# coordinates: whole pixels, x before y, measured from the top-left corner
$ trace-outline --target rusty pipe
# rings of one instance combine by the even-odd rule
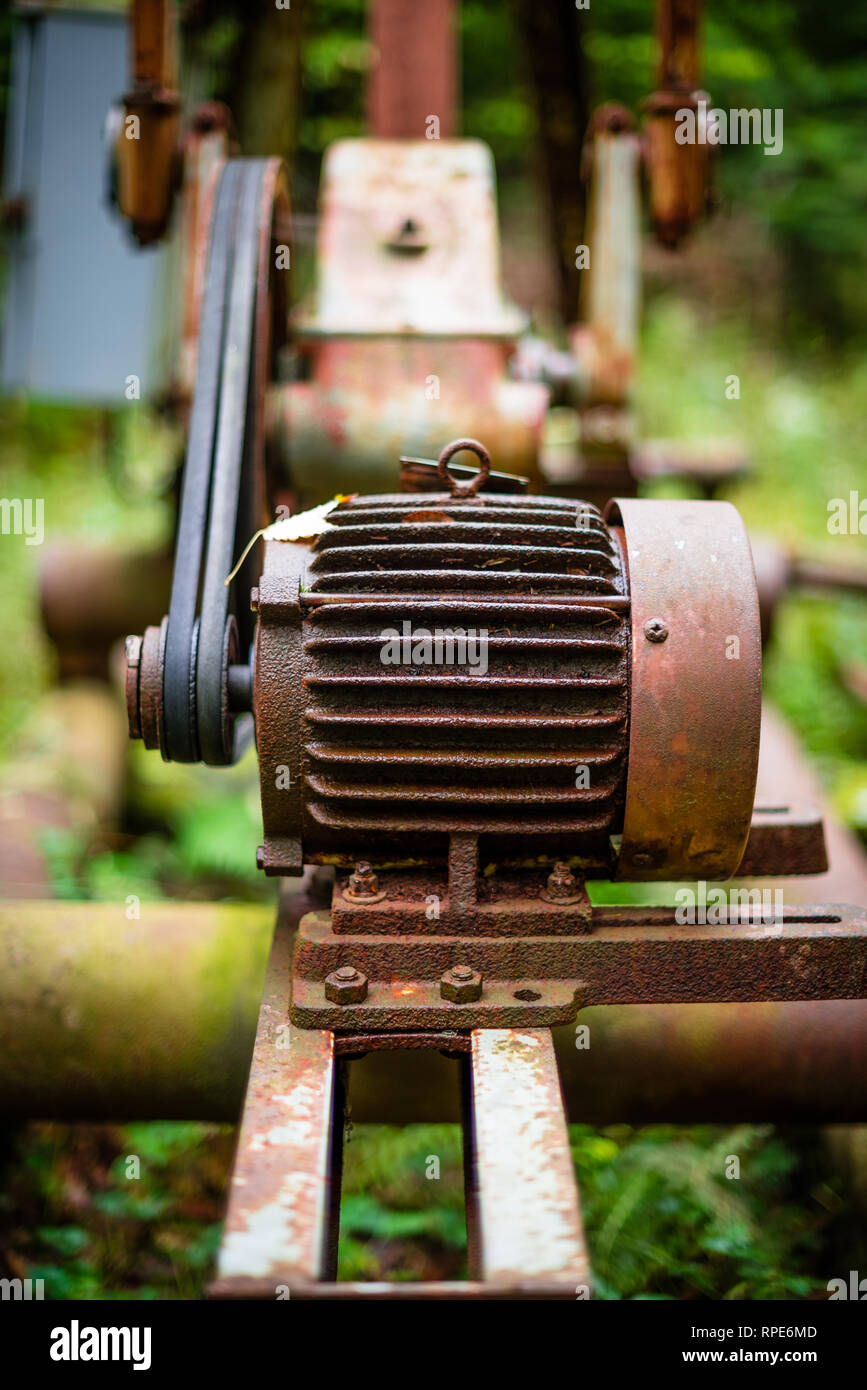
[[[0,906],[0,1115],[86,1120],[180,1118],[235,1121],[239,1113],[253,1044],[274,915],[270,906],[126,902],[111,903],[14,902]],[[830,1003],[625,1006],[589,1009],[577,1021],[588,1035],[569,1027],[556,1030],[555,1039],[569,1118],[593,1123],[697,1120],[847,1122],[867,1119],[867,1003],[843,1001]],[[372,1053],[352,1066],[352,1113],[359,1122],[405,1123],[459,1118],[455,1066],[436,1051]],[[295,908],[311,904],[301,892]]]
[[[423,5],[414,0],[373,0],[368,11],[368,37],[374,53],[367,91],[368,123],[371,135],[380,139],[401,139],[448,138],[456,134],[458,73],[457,8],[454,0],[429,0]]]

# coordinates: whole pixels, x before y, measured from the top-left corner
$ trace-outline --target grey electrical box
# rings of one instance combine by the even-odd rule
[[[27,8],[16,15],[13,41],[11,90],[7,121],[4,198],[22,201],[21,220],[7,227],[1,382],[5,391],[82,404],[124,405],[125,384],[132,375],[139,379],[142,397],[154,397],[167,384],[172,357],[173,316],[170,312],[171,247],[137,248],[124,222],[109,205],[105,130],[108,114],[128,85],[128,22],[123,13]]]

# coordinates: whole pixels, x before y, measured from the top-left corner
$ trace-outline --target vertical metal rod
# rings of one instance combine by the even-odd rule
[[[692,92],[700,83],[700,44],[701,0],[659,0],[656,19],[656,32],[659,51],[658,85],[663,88],[673,88]]]

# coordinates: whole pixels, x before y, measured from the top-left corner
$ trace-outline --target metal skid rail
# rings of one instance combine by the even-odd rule
[[[296,914],[278,923],[272,949],[243,1114],[218,1273],[209,1296],[220,1299],[580,1299],[590,1297],[591,1280],[551,1029],[533,1026],[372,1033],[298,1028],[288,1021]],[[350,1059],[380,1048],[437,1049],[455,1057],[461,1076],[469,1278],[466,1282],[354,1283],[336,1281],[343,1129]],[[855,909],[814,907],[794,918],[771,938],[750,926],[737,938],[730,927],[683,929],[680,956],[658,919],[665,909],[599,909],[600,937],[583,938],[599,969],[587,969],[586,1003],[675,1000],[702,996],[717,999],[810,998],[863,998],[867,989],[864,967],[867,914]],[[611,956],[612,938],[621,933],[623,945]],[[714,956],[714,971],[705,972],[708,948]]]
[[[335,1282],[346,1065],[343,1057],[362,1047],[362,1040],[321,1030],[301,1030],[287,1022],[292,950],[292,928],[280,924],[273,944],[245,1103],[217,1277],[209,1296],[220,1299],[430,1299],[572,1299],[589,1296],[589,1267],[552,1038],[548,1028],[474,1030],[471,1034],[427,1034],[389,1040],[390,1045],[438,1046],[459,1054],[463,1085],[464,1143],[470,1276],[466,1282],[384,1283]]]

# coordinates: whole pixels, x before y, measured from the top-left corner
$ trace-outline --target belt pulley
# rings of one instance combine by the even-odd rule
[[[166,760],[226,765],[238,756],[249,736],[249,725],[235,727],[235,715],[246,703],[238,662],[246,659],[253,635],[248,603],[235,597],[248,594],[258,570],[255,552],[240,566],[233,585],[226,584],[237,553],[262,522],[266,493],[263,432],[264,396],[272,357],[286,323],[282,297],[271,273],[275,210],[288,203],[280,160],[229,160],[220,171],[214,202],[198,340],[197,372],[181,495],[169,613],[159,628],[149,628],[142,639],[129,638],[127,690],[132,725],[137,724],[147,746],[159,747]]]

